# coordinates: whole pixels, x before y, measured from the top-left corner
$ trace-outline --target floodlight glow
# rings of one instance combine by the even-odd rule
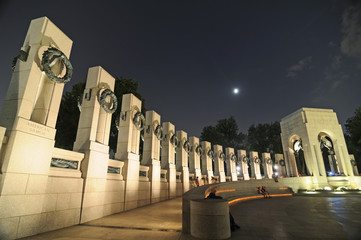
[[[236,167],[237,171],[240,171],[241,170],[240,166],[238,166]]]
[[[311,191],[310,192],[308,191],[307,190],[306,194],[319,194],[319,192]]]
[[[239,89],[238,88],[234,88],[233,91],[234,94],[238,94],[239,93]]]
[[[333,189],[331,187],[327,186],[326,187],[325,185],[324,190],[331,191]]]
[[[274,167],[277,171],[278,167],[276,164]]]

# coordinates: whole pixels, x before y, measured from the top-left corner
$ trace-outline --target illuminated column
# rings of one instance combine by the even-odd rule
[[[124,94],[122,100],[122,106],[120,115],[117,148],[115,156],[116,160],[124,161],[123,172],[123,176],[125,180],[125,201],[124,210],[128,210],[136,208],[138,204],[139,176],[139,154],[140,132],[141,128],[144,127],[144,117],[140,111],[142,102],[132,94]]]
[[[175,156],[175,148],[178,144],[178,140],[175,133],[175,128],[173,124],[169,122],[165,122],[164,124],[163,122],[164,140],[162,141],[161,164],[161,168],[167,170],[168,188],[169,198],[171,199],[175,197],[176,197],[176,179]]]
[[[81,218],[81,222],[85,222],[102,217],[103,217],[104,205],[101,201],[94,201],[94,195],[97,195],[100,199],[105,197],[104,189],[97,188],[100,184],[105,186],[107,177],[109,154],[109,147],[108,145],[112,114],[105,111],[98,100],[103,92],[107,89],[112,92],[114,89],[115,79],[100,66],[90,68],[88,71],[87,81],[83,96],[82,105],[79,121],[77,134],[73,150],[85,153],[81,166],[82,176],[84,180],[84,192],[82,204]],[[115,107],[114,102],[109,102],[104,107],[108,109]]]
[[[236,167],[236,157],[234,153],[234,149],[232,148],[227,148],[225,149],[226,155],[225,153],[226,157],[227,172],[227,176],[231,176],[231,181],[236,181],[238,180],[237,176]]]
[[[1,141],[0,170],[0,212],[1,238],[8,239],[20,238],[39,233],[43,227],[41,219],[46,215],[44,208],[49,195],[47,190],[50,165],[52,160],[55,135],[56,131],[55,127],[64,86],[66,80],[70,80],[72,70],[68,59],[72,48],[72,40],[47,18],[43,17],[31,21],[26,37],[19,54],[15,60],[15,64],[5,99],[2,105],[0,116],[0,137]],[[73,208],[74,212],[79,211],[81,207]],[[74,220],[79,221],[79,216],[74,216]],[[80,197],[72,199],[80,202]],[[54,218],[59,215],[54,210]],[[2,38],[7,37],[4,32]]]
[[[226,182],[224,167],[225,155],[223,152],[223,147],[220,145],[214,145],[214,174],[215,176],[219,176],[219,181],[222,182]]]
[[[275,154],[275,163],[276,163],[275,167],[277,171],[278,175],[278,176],[283,177],[287,176],[286,173],[286,169],[285,162],[283,154]]]
[[[143,153],[143,158],[141,164],[143,165],[150,166],[150,170],[149,176],[151,184],[151,203],[159,202],[161,197],[161,180],[160,178],[161,174],[160,159],[159,161],[160,153],[160,141],[163,136],[163,129],[160,123],[161,118],[159,114],[154,111],[146,111],[145,124],[144,138]]]
[[[270,153],[262,153],[262,161],[264,169],[264,174],[266,179],[267,178],[272,179],[273,171],[273,164]]]
[[[195,137],[190,137],[189,140],[191,148],[191,150],[189,154],[189,164],[190,172],[195,174],[194,175],[195,180],[198,176],[199,182],[200,184],[201,182],[201,178],[202,176],[200,164],[200,156],[202,152],[202,149],[200,145],[199,144],[199,138]]]
[[[349,155],[351,165],[353,169],[354,176],[359,176],[359,172],[357,166],[354,155],[352,154]]]
[[[260,160],[258,156],[258,152],[256,152],[252,151],[251,153],[250,151],[250,157],[251,173],[252,173],[251,177],[257,179],[262,179],[262,178],[260,170]]]
[[[176,134],[180,144],[179,145],[176,149],[176,167],[177,171],[181,172],[181,178],[183,189],[183,193],[188,191],[189,189],[189,178],[188,157],[188,153],[190,150],[190,144],[187,138],[187,133],[183,131],[179,130],[181,131],[176,131]]]
[[[205,175],[207,179],[206,183],[211,183],[211,179],[213,175],[212,163],[213,153],[212,149],[211,148],[211,143],[207,141],[203,141],[201,142],[202,152],[202,175]]]
[[[238,150],[237,153],[238,153],[238,157],[241,169],[242,176],[244,180],[249,180],[250,178],[248,169],[249,167],[249,162],[250,162],[246,154],[246,150]]]

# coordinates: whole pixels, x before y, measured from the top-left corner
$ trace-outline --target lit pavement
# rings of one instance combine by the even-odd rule
[[[317,197],[298,196],[294,197],[283,197],[267,199],[259,199],[242,202],[231,207],[231,211],[237,223],[242,228],[232,233],[231,239],[361,239],[361,197],[350,196],[336,197]],[[109,216],[83,224],[25,238],[27,240],[74,240],[97,239],[135,239],[139,240],[154,239],[175,240],[196,239],[189,236],[181,234],[181,198],[171,200],[151,205],[125,212]]]

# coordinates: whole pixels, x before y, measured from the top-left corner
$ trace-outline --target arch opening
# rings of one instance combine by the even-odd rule
[[[338,162],[336,156],[332,139],[327,135],[321,133],[319,136],[320,147],[326,172],[327,176],[336,176],[340,175],[340,170]]]

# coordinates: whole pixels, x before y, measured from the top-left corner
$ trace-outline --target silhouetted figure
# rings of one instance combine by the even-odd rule
[[[266,187],[264,186],[262,186],[261,191],[264,196],[264,198],[268,198],[266,197],[270,198],[271,198],[271,197]]]
[[[197,176],[194,182],[195,187],[199,187],[199,181],[198,176]]]
[[[231,231],[235,231],[236,229],[240,229],[240,226],[236,224],[233,217],[231,213],[229,212],[230,221],[230,225]],[[212,190],[212,191],[207,197],[207,199],[224,199],[220,196],[217,196],[216,194],[216,190]]]

